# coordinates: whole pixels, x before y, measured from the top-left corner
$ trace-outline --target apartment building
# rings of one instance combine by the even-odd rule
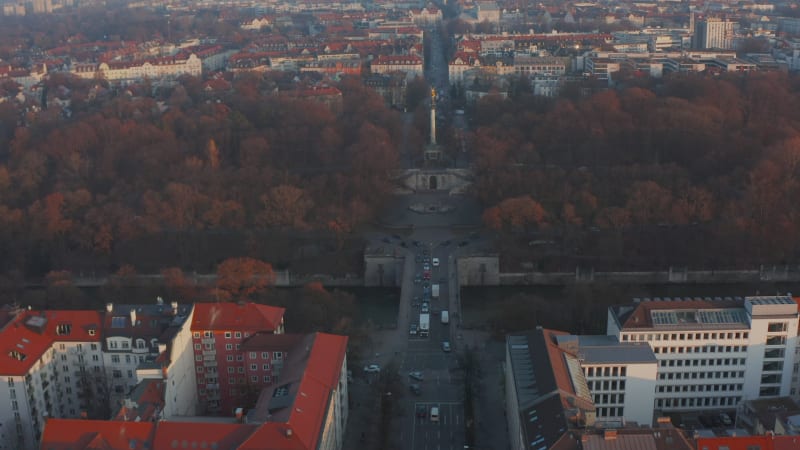
[[[178,54],[174,56],[154,58],[143,61],[113,61],[97,63],[77,63],[73,64],[70,71],[77,76],[85,79],[103,78],[110,81],[126,84],[140,81],[146,78],[154,79],[169,78],[176,78],[182,75],[190,75],[198,77],[202,75],[203,65],[202,60],[193,54]]]
[[[695,21],[693,44],[693,48],[698,49],[734,49],[734,29],[735,23],[726,19],[709,17]]]
[[[102,354],[105,377],[103,383],[108,390],[112,406],[116,406],[129,391],[138,384],[137,368],[146,363],[153,363],[166,350],[166,341],[161,337],[171,327],[179,327],[192,312],[192,307],[188,305],[179,306],[176,301],[166,306],[160,296],[155,304],[124,305],[107,303],[102,324],[102,333],[103,339]]]
[[[152,413],[167,409],[170,381],[144,380],[131,395],[122,409],[109,421],[50,419],[45,426],[41,449],[85,450],[98,448],[141,450],[183,448],[194,449],[279,450],[341,450],[348,413],[347,365],[346,358],[347,337],[322,333],[291,335],[266,333],[250,336],[246,341],[248,362],[257,361],[261,365],[262,351],[271,353],[282,347],[284,367],[280,374],[250,394],[256,404],[238,409],[230,417],[176,416],[167,417]],[[185,353],[191,357],[193,353],[190,347]]]
[[[647,426],[653,424],[653,411],[654,397],[657,375],[657,361],[650,347],[643,343],[621,343],[613,336],[559,335],[555,337],[559,347],[576,355],[579,361],[596,409],[596,421],[610,426],[620,426],[626,423],[633,422]]]
[[[759,296],[755,297],[716,299],[653,299],[635,300],[633,304],[609,308],[607,335],[616,337],[620,342],[647,343],[652,349],[658,362],[658,376],[655,388],[655,409],[667,412],[728,408],[733,409],[743,400],[797,394],[797,358],[798,304],[790,296]]]
[[[198,303],[195,307],[191,328],[199,400],[201,411],[211,414],[232,415],[235,409],[242,406],[243,396],[247,394],[251,376],[258,376],[260,380],[275,376],[274,372],[282,366],[284,355],[282,351],[264,352],[258,353],[253,357],[242,347],[245,340],[258,334],[282,334],[284,330],[283,315],[285,309],[250,303]],[[256,370],[248,370],[252,364],[256,364]]]
[[[394,72],[404,72],[407,80],[411,80],[418,76],[424,78],[423,65],[423,60],[419,56],[413,55],[379,55],[371,64],[371,72],[377,74],[390,74]]]
[[[0,417],[3,421],[0,430],[0,449],[33,448],[37,446],[46,417],[76,417],[94,412],[92,402],[102,397],[101,386],[95,385],[95,377],[101,377],[103,370],[100,331],[102,320],[100,313],[92,311],[37,311],[9,309],[7,322],[0,331],[0,344],[3,348],[0,357],[0,398],[8,399],[0,403]]]
[[[691,450],[692,446],[679,431],[672,426],[668,418],[659,418],[653,427],[641,422],[630,426],[620,421],[615,423],[601,418],[596,414],[599,408],[594,404],[588,381],[599,378],[627,378],[628,383],[635,383],[634,366],[642,364],[648,367],[646,377],[654,371],[654,361],[647,359],[646,345],[614,344],[612,340],[591,336],[571,336],[566,333],[538,327],[533,332],[508,336],[506,342],[505,384],[506,388],[506,415],[512,450],[589,450],[593,449],[614,450],[636,449],[641,450]],[[630,364],[619,360],[620,355],[610,357],[602,354],[610,349],[611,353],[631,352],[640,356],[627,359]],[[639,388],[626,394],[634,397],[643,393]],[[592,375],[587,377],[589,368],[594,369]]]

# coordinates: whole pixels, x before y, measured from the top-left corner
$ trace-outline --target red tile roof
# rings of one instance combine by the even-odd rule
[[[151,422],[134,422],[100,421],[73,419],[49,419],[45,424],[41,446],[41,450],[87,450],[92,449],[115,450],[141,450],[155,448],[151,446],[155,430],[155,424]]]
[[[20,314],[0,331],[0,375],[7,375],[18,376],[25,375],[34,364],[51,346],[55,342],[100,342],[102,320],[99,312],[93,311],[66,311],[56,310],[43,312],[25,311]],[[58,329],[69,324],[69,333],[59,334]]]
[[[237,448],[257,429],[258,425],[252,425],[233,423],[207,423],[162,421],[158,423],[153,449],[159,449],[204,448],[232,449]]]
[[[751,450],[755,449],[764,450],[795,450],[800,449],[800,436],[772,435],[765,435],[761,436],[718,437],[710,438],[696,438],[697,450]]]
[[[287,424],[267,423],[239,448],[243,450],[264,449],[264,443],[269,443],[268,449],[316,449],[329,403],[330,392],[337,387],[347,345],[347,337],[322,333],[317,333],[308,360]],[[270,436],[282,436],[283,440],[277,441],[285,446],[274,447]],[[286,426],[291,430],[291,438],[286,437]]]
[[[274,331],[280,328],[283,318],[285,309],[252,303],[196,303],[191,330],[218,330],[257,331]]]

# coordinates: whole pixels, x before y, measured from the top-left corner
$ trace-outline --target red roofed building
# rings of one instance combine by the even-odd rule
[[[260,334],[252,335],[241,345],[249,363],[260,359],[263,352],[273,353],[278,348],[283,352],[281,373],[260,389],[257,404],[245,414],[240,409],[235,417],[175,417],[171,420],[131,422],[131,416],[117,415],[115,421],[102,422],[98,421],[52,419],[47,422],[41,446],[42,450],[63,450],[106,449],[110,450],[171,449],[310,450],[324,449],[341,450],[348,413],[347,369],[346,357],[347,337],[322,333],[306,335]],[[141,389],[140,399],[148,398],[159,386],[151,383]],[[247,369],[248,375],[256,370]]]
[[[2,432],[7,436],[0,440],[0,449],[32,448],[37,446],[45,416],[78,417],[91,409],[90,399],[99,394],[92,383],[88,382],[91,376],[102,373],[102,354],[100,340],[102,321],[100,313],[95,311],[48,311],[44,312],[15,310],[11,315],[15,316],[0,331],[0,392],[0,416],[2,420]]]
[[[235,408],[242,406],[239,397],[248,380],[245,368],[244,354],[241,347],[244,340],[256,334],[282,334],[284,330],[283,319],[284,309],[251,303],[198,303],[195,307],[191,328],[193,343],[200,409],[213,414],[232,415]],[[263,364],[269,364],[269,370],[263,371],[262,376],[272,376],[273,359],[279,361],[283,359],[282,352],[275,352],[264,359]]]
[[[406,74],[406,77],[409,81],[417,76],[423,77],[423,63],[422,58],[414,55],[381,55],[375,60],[371,62],[371,73],[388,74],[395,72],[402,72]]]
[[[53,419],[47,422],[43,436],[41,448],[47,450],[60,450],[109,449],[140,450],[153,449],[152,444],[157,424],[150,422],[125,422]]]
[[[792,435],[777,436],[770,434],[769,435],[757,436],[722,437],[704,438],[700,438],[696,439],[696,450],[797,450],[800,446],[800,436]]]

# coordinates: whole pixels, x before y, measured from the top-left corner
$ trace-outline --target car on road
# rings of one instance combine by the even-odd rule
[[[373,365],[368,365],[364,367],[364,372],[367,373],[379,373],[381,369],[379,365],[375,364],[371,364]]]
[[[412,371],[407,375],[411,378],[418,381],[423,381],[424,379],[424,374],[420,371]]]
[[[442,344],[442,350],[445,352],[450,352],[451,350],[451,346],[449,342],[450,341],[443,341]]]
[[[723,425],[728,426],[732,425],[734,423],[729,415],[725,413],[720,413],[719,418]]]
[[[418,405],[416,408],[416,417],[421,418],[425,418],[427,415],[427,410],[425,406],[423,405]]]
[[[426,262],[423,266],[423,270],[425,271],[429,271],[431,270],[431,266],[427,263]]]
[[[430,309],[429,304],[428,302],[423,302],[421,308],[421,313],[426,314],[424,313],[429,313]]]
[[[432,263],[433,267],[438,267],[440,263],[439,258],[433,258]]]
[[[415,383],[410,385],[409,388],[411,392],[418,396],[421,395],[421,387],[420,385]]]
[[[430,418],[431,422],[439,422],[439,408],[437,407],[431,407],[430,412]]]
[[[413,323],[410,325],[410,329],[409,334],[413,336],[416,336],[418,332],[418,328],[417,324]]]

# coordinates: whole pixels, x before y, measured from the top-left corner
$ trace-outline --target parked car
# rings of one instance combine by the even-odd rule
[[[426,262],[423,266],[423,270],[426,271],[430,271],[431,269],[430,265],[427,263]]]
[[[423,381],[424,379],[424,374],[420,371],[412,371],[408,374],[410,378],[411,378],[418,381]]]
[[[425,406],[423,405],[418,405],[416,408],[416,417],[421,418],[425,418],[427,415],[427,410]]]
[[[445,352],[450,352],[451,350],[451,346],[449,342],[450,341],[443,341],[442,344],[442,350]]]
[[[410,332],[409,330],[410,335],[415,336],[416,336],[418,332],[418,328],[417,324],[413,323],[410,326]]]
[[[364,367],[364,372],[369,373],[379,373],[381,369],[379,365],[375,364],[373,364]]]
[[[439,408],[437,407],[431,407],[430,414],[430,418],[431,422],[439,422]]]
[[[430,311],[430,306],[428,302],[423,302],[421,308],[421,313],[429,313]]]
[[[440,262],[439,258],[433,258],[432,263],[432,264],[434,267],[438,267],[440,263]]]

